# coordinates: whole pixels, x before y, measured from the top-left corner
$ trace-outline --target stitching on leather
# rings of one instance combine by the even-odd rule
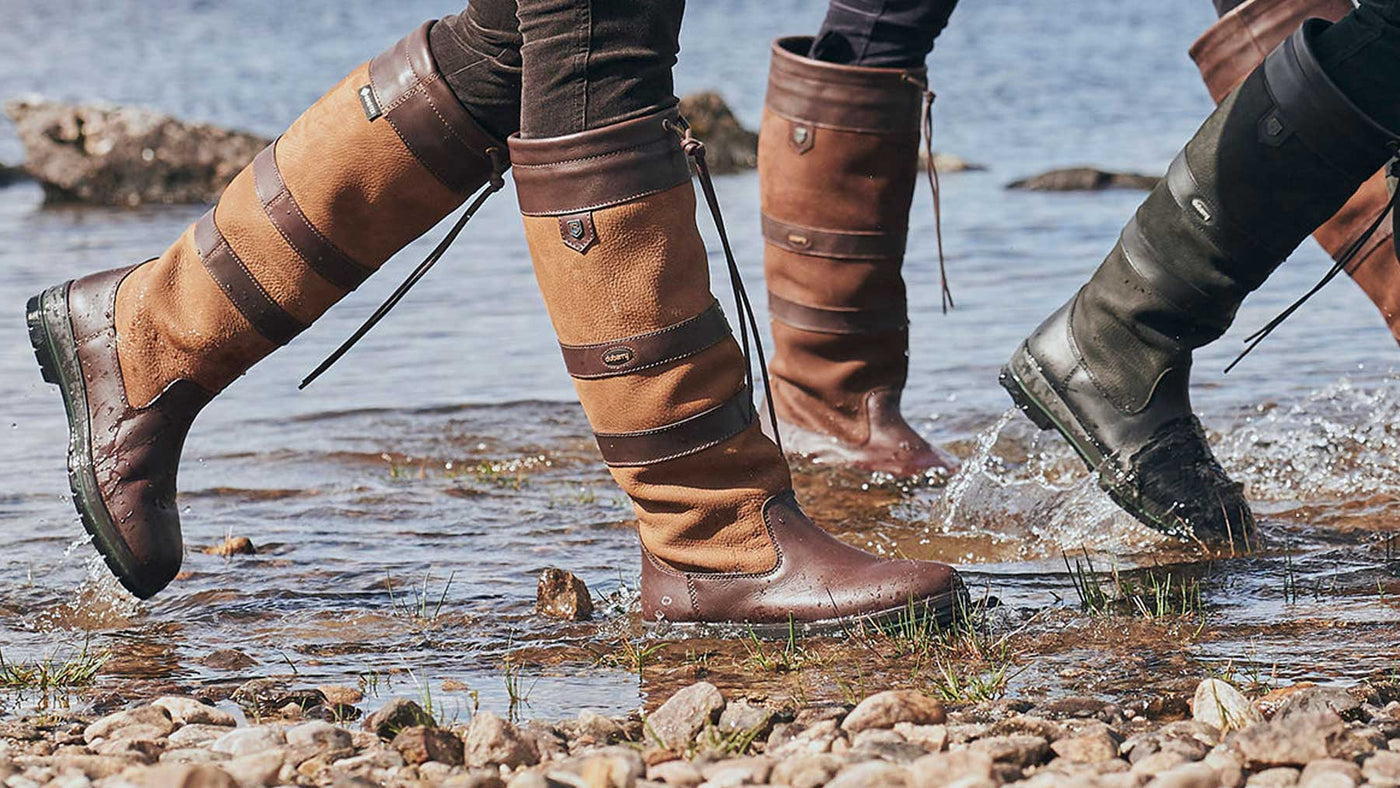
[[[578,213],[622,205],[635,200],[663,192],[682,185],[687,182],[680,182],[673,185],[650,190],[604,202],[582,206],[563,209],[551,210],[543,212],[528,212],[522,211],[523,215],[535,217],[548,217],[552,218],[573,213]]]
[[[647,146],[655,145],[659,142],[665,143],[668,138],[662,137],[657,138],[626,147],[603,153],[545,163],[533,164],[516,164],[517,169],[538,170],[553,168],[575,163],[595,161],[623,155]],[[667,146],[667,151],[680,151],[679,147]]]
[[[765,109],[774,116],[787,121],[827,130],[832,131],[888,137],[895,137],[909,135],[921,136],[921,132],[916,125],[906,130],[891,130],[887,128],[875,127],[868,128],[862,127],[839,126],[824,122],[790,116],[775,109],[770,105]]]
[[[312,271],[333,286],[349,290],[355,290],[372,272],[352,258],[337,246],[314,226],[305,215],[285,185],[283,190],[272,200],[264,204],[264,210],[273,225],[286,242]],[[290,207],[288,213],[301,223],[320,241],[349,266],[349,270],[343,272],[350,279],[359,279],[348,286],[333,280],[322,270],[323,266],[312,262],[305,253],[283,229],[272,213],[274,204],[286,202]]]
[[[775,554],[775,562],[772,568],[759,572],[741,573],[737,572],[725,573],[684,573],[688,580],[693,575],[700,579],[710,578],[725,579],[752,579],[763,578],[774,575],[782,568],[785,561],[784,553],[781,545],[776,538],[770,518],[771,508],[779,498],[790,498],[794,509],[800,511],[800,507],[797,503],[793,492],[789,491],[771,497],[762,506],[761,519],[770,544]]]
[[[226,282],[214,272],[208,261],[221,249],[226,249],[229,256],[233,261],[247,276],[257,290],[273,308],[287,318],[288,323],[293,327],[293,337],[305,329],[306,325],[284,310],[252,273],[232,248],[227,239],[218,228],[211,216],[211,222],[220,240],[210,252],[201,258],[201,262],[210,275],[225,293],[231,303],[260,335],[280,346],[286,344],[268,337],[243,309],[242,302],[236,295],[233,283]]]

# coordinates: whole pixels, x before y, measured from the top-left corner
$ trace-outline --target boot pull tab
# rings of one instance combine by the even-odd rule
[[[944,315],[951,308],[955,306],[947,276],[941,224],[941,189],[932,144],[933,131],[932,116],[932,108],[936,95],[930,88],[927,82],[910,73],[904,73],[903,79],[918,88],[923,94],[921,117],[922,135],[924,143],[926,163],[926,174],[931,189],[935,218],[935,231],[939,261],[942,307]]]
[[[1354,260],[1381,225],[1387,216],[1395,210],[1400,190],[1393,190],[1388,200],[1365,231],[1355,239],[1338,258],[1333,266],[1316,284],[1264,326],[1243,340],[1248,344],[1224,370],[1227,374],[1236,366],[1269,335],[1341,272],[1354,273]],[[1392,157],[1387,166],[1387,176],[1392,179],[1400,178],[1400,140],[1392,140],[1388,144]],[[1392,218],[1393,224],[1400,225],[1400,215]]]
[[[750,392],[754,391],[752,365],[756,355],[765,390],[765,401],[775,443],[781,454],[783,450],[777,421],[773,395],[757,321],[728,238],[711,176],[705,156],[705,147],[702,141],[694,136],[692,128],[682,116],[674,122],[669,119],[663,120],[663,128],[679,136],[681,149],[694,161],[696,172],[710,213],[720,239],[725,256],[738,316],[742,349],[745,360],[745,383]],[[751,353],[749,341],[749,330],[752,329],[754,349]]]
[[[408,292],[442,256],[459,235],[468,222],[490,196],[504,187],[504,173],[509,165],[508,155],[502,147],[493,145],[484,151],[491,163],[491,172],[486,186],[464,212],[453,227],[438,244],[398,287],[353,334],[301,381],[297,390],[304,389],[327,370],[347,352],[398,304]]]

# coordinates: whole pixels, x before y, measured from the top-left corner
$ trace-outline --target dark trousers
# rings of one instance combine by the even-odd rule
[[[480,123],[499,136],[552,137],[597,128],[675,105],[672,72],[676,59],[685,0],[473,0],[462,13],[439,21],[430,32],[430,47],[447,82]]]
[[[430,45],[442,73],[456,95],[483,126],[501,138],[517,132],[526,137],[559,136],[608,125],[676,104],[671,73],[676,59],[685,0],[473,0],[462,13],[442,19],[430,31]],[[832,0],[812,54],[822,60],[867,66],[906,67],[921,65],[956,4],[956,0]]]

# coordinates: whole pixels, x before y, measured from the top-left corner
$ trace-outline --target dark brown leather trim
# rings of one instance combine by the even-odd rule
[[[441,78],[429,49],[428,32],[434,22],[429,21],[372,60],[369,66],[370,82],[383,116],[420,163],[451,190],[464,194],[475,191],[493,171],[495,155],[504,164],[507,159],[507,147],[479,126]]]
[[[722,404],[687,419],[654,429],[627,433],[597,433],[595,436],[603,457],[609,466],[620,467],[651,465],[697,453],[723,442],[738,434],[751,425],[756,417],[750,391],[743,387],[738,393]]]
[[[874,68],[825,63],[804,56],[810,49],[812,37],[779,38],[772,44],[772,59],[766,101],[768,109],[783,117],[827,128],[875,134],[899,135],[918,134],[920,113],[927,76],[926,68],[908,69]]]
[[[1225,213],[1211,195],[1201,188],[1183,148],[1169,165],[1165,180],[1169,192],[1190,223],[1223,254],[1231,257],[1244,256],[1268,259],[1281,254],[1286,256],[1288,250],[1271,249],[1264,241],[1256,237]]]
[[[1283,116],[1284,125],[1297,134],[1311,151],[1358,180],[1367,178],[1390,156],[1386,145],[1398,136],[1383,128],[1352,103],[1324,72],[1311,49],[1310,39],[1332,24],[1320,19],[1310,19],[1266,58],[1264,64],[1266,83]],[[1261,129],[1261,135],[1274,129]]]
[[[203,265],[231,302],[259,334],[278,346],[285,345],[307,327],[283,310],[255,278],[232,249],[216,225],[215,210],[211,208],[195,223],[194,240]]]
[[[784,299],[769,291],[769,313],[771,319],[800,330],[831,334],[866,334],[881,333],[906,328],[908,323],[905,303],[890,304],[887,308],[877,310],[831,309],[807,306]]]
[[[508,141],[520,208],[525,215],[552,216],[577,213],[625,203],[687,183],[691,172],[677,134],[667,127],[680,121],[677,109],[671,108],[647,116],[580,133],[553,138],[526,139],[514,134]]]
[[[765,240],[776,247],[799,254],[828,258],[859,260],[883,260],[902,261],[905,252],[906,230],[862,231],[845,231],[818,229],[779,221],[765,214],[762,218],[762,229]]]
[[[696,316],[657,331],[603,343],[578,346],[560,344],[567,368],[572,378],[593,379],[620,376],[663,365],[694,355],[731,336],[731,330],[719,305],[716,301],[712,306]]]
[[[570,248],[581,254],[586,252],[597,240],[596,229],[592,219],[591,211],[582,213],[565,215],[559,217],[560,236],[563,243]]]
[[[276,163],[274,142],[262,150],[254,159],[252,168],[255,190],[266,214],[285,240],[309,266],[328,282],[347,291],[356,289],[372,272],[346,254],[314,227],[299,207],[282,178]]]

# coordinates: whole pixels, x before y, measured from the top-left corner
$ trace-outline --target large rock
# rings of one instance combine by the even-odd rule
[[[1368,753],[1366,742],[1350,734],[1341,718],[1331,711],[1317,712],[1300,712],[1265,723],[1253,725],[1231,736],[1226,742],[1242,756],[1245,767],[1252,771],[1256,771],[1277,766],[1303,766],[1312,761],[1329,758],[1354,760]]]
[[[584,582],[570,572],[551,567],[542,571],[538,579],[536,612],[548,617],[572,621],[577,621],[589,619],[594,611],[591,596]]]
[[[436,720],[413,701],[396,697],[383,707],[366,718],[362,724],[363,729],[374,733],[383,740],[392,740],[401,729],[417,726],[433,726]]]
[[[871,728],[892,728],[896,723],[906,722],[916,725],[942,724],[947,718],[941,702],[913,690],[889,690],[867,697],[848,714],[841,725],[842,729],[852,734]]]
[[[1096,191],[1110,189],[1128,189],[1151,190],[1161,178],[1145,174],[1112,172],[1091,167],[1073,167],[1053,170],[1032,177],[1015,180],[1007,185],[1008,189],[1039,191]]]
[[[194,725],[192,724],[232,727],[237,725],[237,719],[227,712],[192,698],[173,696],[166,696],[153,701],[151,705],[165,710],[175,722],[181,725]]]
[[[695,136],[704,142],[707,162],[712,173],[723,174],[752,169],[757,166],[758,134],[742,127],[724,100],[715,92],[707,91],[688,95],[680,100],[680,111],[690,125]]]
[[[654,737],[664,747],[679,752],[685,751],[704,728],[714,721],[725,705],[722,695],[714,685],[706,682],[699,682],[677,692],[646,719],[646,729],[650,738]]]
[[[264,137],[205,124],[184,122],[151,109],[103,104],[69,104],[32,97],[10,101],[4,106],[26,151],[25,170],[43,185],[48,201],[130,206],[152,203],[211,203],[235,175],[269,142]]]

